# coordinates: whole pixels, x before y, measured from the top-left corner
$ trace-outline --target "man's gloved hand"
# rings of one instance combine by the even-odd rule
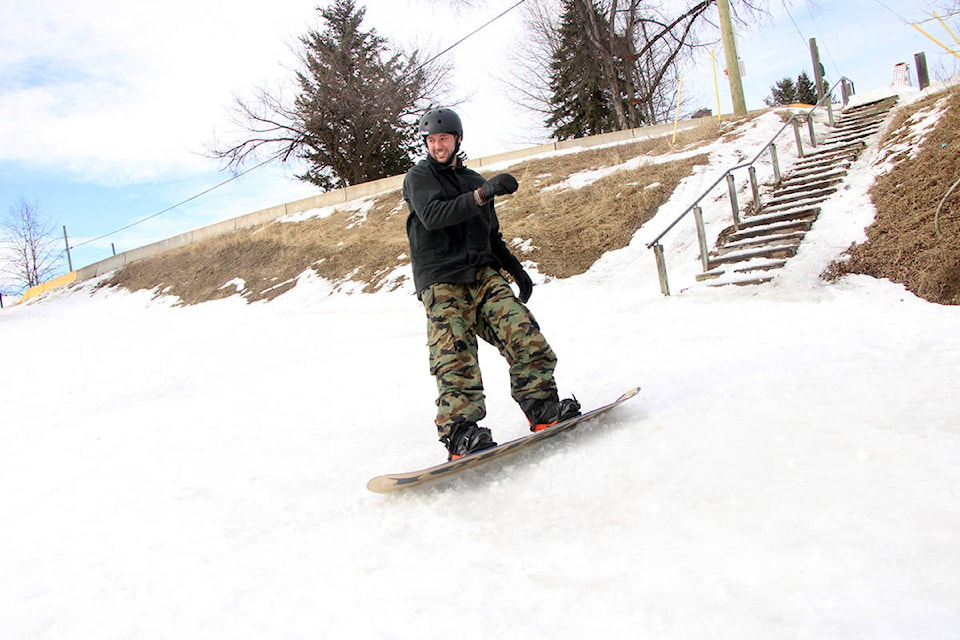
[[[508,267],[508,271],[515,281],[519,288],[519,297],[522,303],[528,303],[533,291],[533,282],[529,276],[519,263]]]
[[[477,189],[474,192],[474,198],[478,205],[482,206],[498,195],[513,194],[518,188],[518,181],[510,174],[502,173],[496,175],[485,182]]]

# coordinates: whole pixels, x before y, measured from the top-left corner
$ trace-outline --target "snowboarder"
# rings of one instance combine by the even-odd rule
[[[509,364],[511,392],[529,421],[532,432],[581,413],[576,398],[560,400],[554,376],[557,358],[525,304],[532,294],[533,282],[503,241],[494,207],[494,197],[515,193],[519,182],[506,172],[487,179],[464,166],[460,148],[464,133],[459,115],[445,107],[426,112],[418,126],[429,154],[406,173],[402,192],[410,212],[406,224],[416,291],[426,310],[430,369],[438,385],[436,425],[440,440],[446,446],[449,460],[495,446],[490,430],[477,424],[486,416],[482,379],[477,357],[478,336],[496,347]],[[519,300],[500,271],[506,271],[519,286]]]

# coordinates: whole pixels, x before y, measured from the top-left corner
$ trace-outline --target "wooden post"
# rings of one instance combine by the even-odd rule
[[[841,82],[841,89],[843,104],[845,108],[851,98],[850,97],[854,94],[855,90],[852,82],[851,82],[845,78]]]
[[[718,0],[718,6],[721,35],[724,50],[731,95],[735,117],[741,117],[747,114],[739,62],[731,17],[729,0]]]
[[[70,255],[70,247],[68,239],[67,230],[65,224],[63,227],[63,233],[66,249],[66,253],[68,261],[68,271],[73,272],[71,253]]]
[[[795,116],[791,120],[794,132],[796,147],[797,145],[797,154],[799,158],[803,158],[804,156],[801,134],[800,135],[798,118]]]
[[[918,76],[918,86],[921,91],[930,85],[926,60],[924,51],[915,54],[914,58]]]
[[[828,99],[825,106],[828,113],[828,120],[831,127],[835,126],[834,118],[832,108],[832,101],[826,93],[823,87],[824,79],[823,66],[821,62],[817,45],[815,38],[810,38],[809,43],[814,72],[816,91],[819,105],[823,105],[825,96]]]
[[[659,280],[662,294],[666,296],[670,296],[670,291],[668,282],[666,265],[662,245],[658,242],[653,248],[654,253],[657,265]]]
[[[694,206],[693,211],[697,232],[700,253],[701,265],[704,273],[709,271],[709,249],[705,233],[705,227],[702,214],[702,210],[700,206]]]
[[[734,223],[734,228],[739,229],[740,225],[740,220],[738,200],[736,192],[735,181],[734,177],[732,173],[728,173],[726,177],[728,185],[728,190]]]
[[[777,149],[775,144],[771,143],[769,147],[772,165],[773,170],[776,184],[779,184],[782,179],[778,159]]]

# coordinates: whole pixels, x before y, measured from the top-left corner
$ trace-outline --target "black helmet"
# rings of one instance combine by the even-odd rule
[[[419,125],[420,134],[425,137],[432,134],[441,133],[450,133],[462,138],[463,136],[463,130],[461,121],[458,115],[452,110],[448,108],[438,108],[428,111],[421,119]]]

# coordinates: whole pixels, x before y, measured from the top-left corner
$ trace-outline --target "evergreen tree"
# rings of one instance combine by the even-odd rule
[[[796,93],[797,101],[803,104],[816,105],[818,101],[817,91],[814,83],[804,70],[797,78]]]
[[[563,140],[597,134],[616,130],[610,96],[603,88],[602,76],[603,72],[595,56],[590,55],[591,48],[578,15],[577,0],[564,0],[559,33],[559,41],[553,53],[550,65],[550,115],[546,121],[547,127],[552,127],[554,137]],[[589,8],[599,19],[599,14],[594,3],[590,1]]]
[[[788,105],[797,102],[797,88],[793,80],[786,76],[771,87],[771,97],[765,98],[764,102],[769,106],[779,106]]]
[[[323,30],[311,30],[300,38],[300,70],[295,74],[299,92],[291,106],[279,96],[261,90],[257,103],[249,104],[237,99],[242,124],[253,136],[230,148],[212,152],[215,156],[229,159],[229,166],[236,168],[261,147],[280,148],[276,156],[285,161],[295,156],[306,161],[306,171],[296,177],[324,189],[334,189],[403,173],[411,166],[420,144],[417,128],[417,115],[434,103],[432,93],[444,85],[450,67],[436,65],[426,68],[419,61],[417,52],[406,55],[391,52],[385,39],[373,29],[363,30],[362,24],[366,10],[353,0],[334,0],[330,6],[317,8],[323,20]]]
[[[361,25],[366,9],[356,7],[355,0],[337,0],[332,7],[320,10],[327,27],[323,32],[312,31],[302,37],[304,70],[296,73],[301,92],[295,103],[295,113],[303,124],[304,136],[301,157],[307,160],[310,168],[301,178],[323,188],[336,188],[405,172],[412,164],[411,158],[418,145],[415,122],[404,123],[401,115],[415,103],[416,91],[403,76],[410,70],[397,54],[388,55],[385,39],[376,34],[375,30],[363,31]]]
[[[782,79],[771,87],[771,96],[764,99],[765,104],[769,106],[782,106],[796,103],[814,105],[818,104],[818,97],[815,84],[804,70],[798,75],[796,82],[788,77]],[[829,83],[824,79],[822,84],[824,93],[829,91]]]

